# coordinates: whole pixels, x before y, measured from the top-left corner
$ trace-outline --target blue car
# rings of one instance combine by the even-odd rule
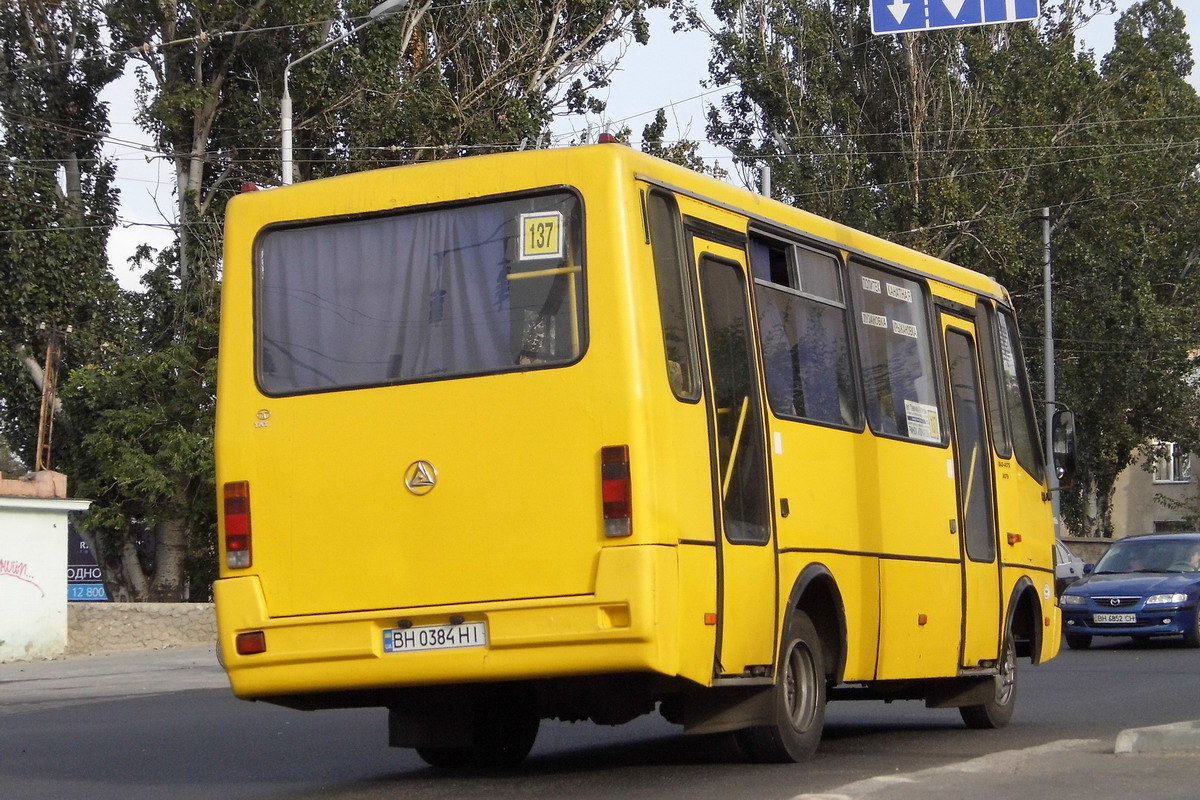
[[[1200,533],[1173,533],[1128,537],[1113,544],[1089,574],[1066,589],[1059,600],[1068,648],[1087,649],[1095,636],[1125,636],[1140,640],[1156,636],[1182,635],[1187,646],[1200,648]]]

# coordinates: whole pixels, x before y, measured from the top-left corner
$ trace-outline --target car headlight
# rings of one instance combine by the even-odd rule
[[[1086,602],[1086,598],[1078,595],[1065,594],[1060,597],[1060,605],[1064,606],[1073,605],[1084,605]]]
[[[1146,600],[1146,605],[1169,604],[1183,604],[1187,599],[1186,593],[1172,593],[1170,594],[1159,594],[1151,596]]]

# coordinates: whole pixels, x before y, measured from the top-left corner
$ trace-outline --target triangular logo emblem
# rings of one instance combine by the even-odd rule
[[[437,482],[437,473],[432,464],[424,460],[418,460],[409,465],[405,474],[405,484],[409,491],[418,495],[425,495],[434,488]]]

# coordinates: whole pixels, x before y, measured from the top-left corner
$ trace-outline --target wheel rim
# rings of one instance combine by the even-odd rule
[[[813,657],[807,646],[802,642],[795,642],[787,659],[784,679],[785,705],[789,720],[793,728],[798,731],[806,731],[812,724],[817,712],[817,678]]]
[[[999,667],[1000,671],[997,678],[995,703],[1000,706],[1006,705],[1011,699],[1014,690],[1016,679],[1016,662],[1014,650],[1011,643],[1006,641],[1004,653]]]

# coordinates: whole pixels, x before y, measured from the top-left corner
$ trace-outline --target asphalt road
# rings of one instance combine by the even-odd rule
[[[686,738],[656,715],[607,729],[587,723],[544,723],[530,760],[519,770],[502,774],[446,774],[428,768],[410,751],[386,748],[386,712],[380,709],[302,712],[235,700],[226,690],[193,690],[42,708],[0,716],[0,795],[7,800],[108,800],[224,798],[488,798],[571,798],[786,799],[809,793],[826,793],[867,778],[927,770],[1002,751],[1014,751],[1069,740],[1111,740],[1122,729],[1200,718],[1200,653],[1167,641],[1138,647],[1120,639],[1085,652],[1067,651],[1051,663],[1034,669],[1022,661],[1017,712],[1011,727],[1000,731],[969,731],[954,710],[928,710],[918,703],[847,702],[830,704],[825,738],[815,760],[801,765],[749,765],[727,736]],[[1183,765],[1200,780],[1200,756]]]

